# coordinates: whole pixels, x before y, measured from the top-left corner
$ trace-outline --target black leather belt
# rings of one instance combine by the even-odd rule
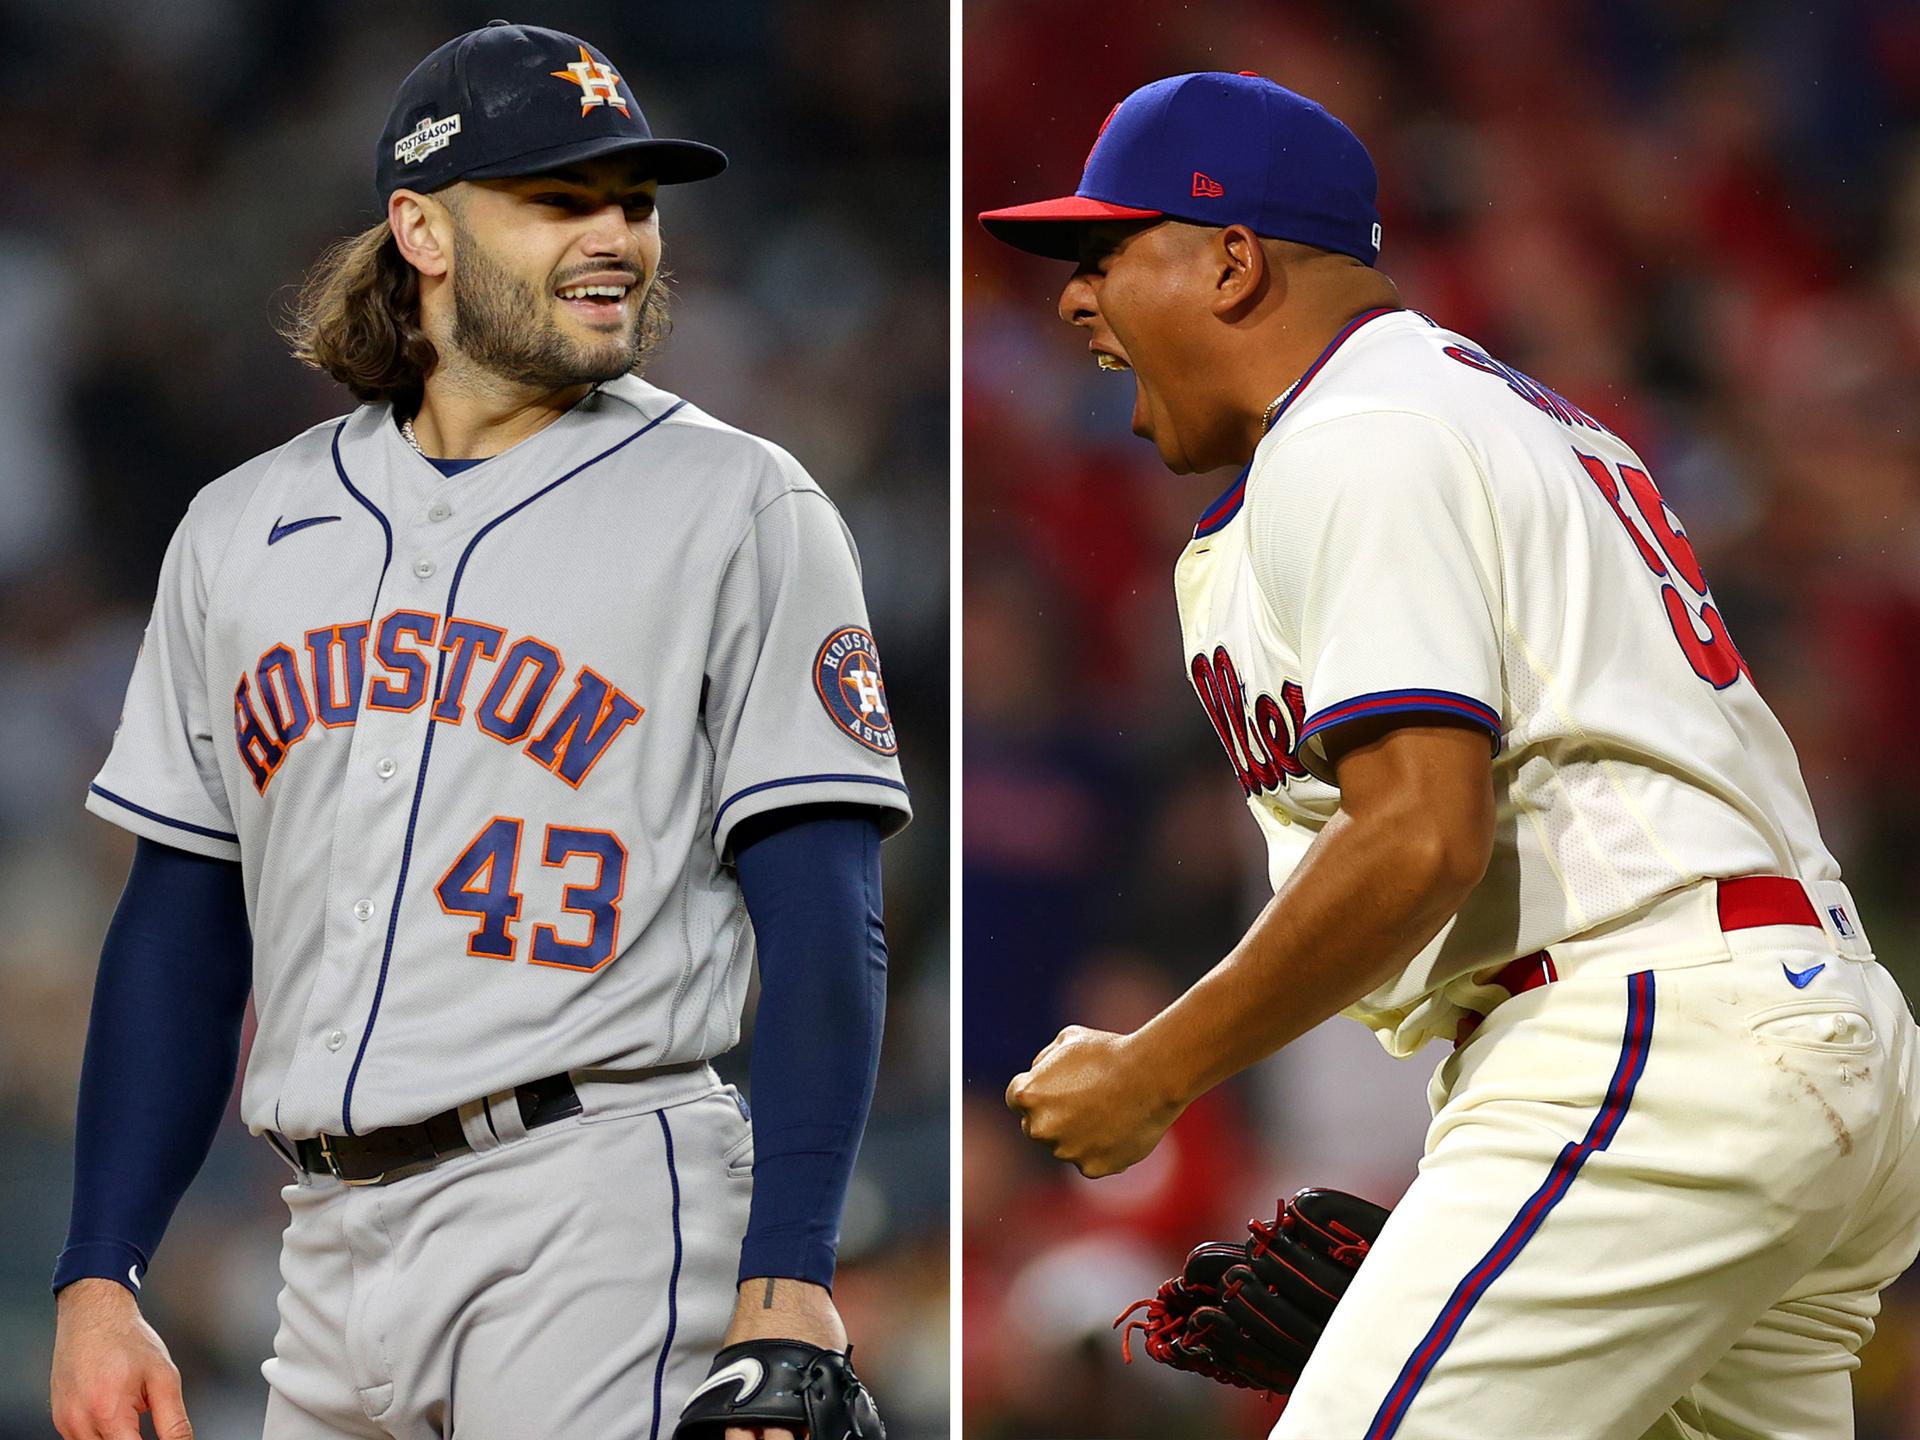
[[[390,1183],[433,1168],[441,1161],[470,1150],[457,1110],[447,1110],[420,1122],[381,1129],[357,1136],[321,1136],[291,1142],[298,1165],[309,1174],[330,1175],[349,1185],[360,1186]],[[568,1075],[560,1074],[518,1086],[514,1094],[525,1129],[532,1130],[581,1112],[582,1104]],[[490,1128],[495,1124],[491,1111],[483,1111]]]

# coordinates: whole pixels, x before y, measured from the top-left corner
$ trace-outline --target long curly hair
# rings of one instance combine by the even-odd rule
[[[401,414],[418,411],[426,378],[438,361],[437,349],[421,327],[419,273],[400,253],[388,221],[383,221],[328,248],[309,272],[279,329],[298,360],[331,376],[362,402],[392,402]]]

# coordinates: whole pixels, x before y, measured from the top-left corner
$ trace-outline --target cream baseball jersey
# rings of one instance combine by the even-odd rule
[[[563,417],[506,453],[448,478],[404,443],[388,406],[363,406],[237,468],[199,494],[173,539],[115,743],[88,796],[88,808],[145,838],[242,864],[253,935],[257,1030],[241,1093],[246,1124],[295,1136],[367,1133],[566,1069],[642,1067],[704,1060],[736,1043],[753,945],[727,855],[732,828],[755,813],[808,802],[878,806],[896,828],[909,811],[851,538],[832,504],[790,455],[630,376],[600,387]]]
[[[1402,973],[1349,1010],[1399,1055],[1453,1029],[1478,991],[1472,975],[1605,924],[1696,878],[1761,874],[1837,882],[1839,869],[1822,843],[1795,755],[1718,612],[1700,561],[1646,466],[1625,442],[1582,410],[1415,311],[1379,310],[1355,317],[1288,394],[1244,475],[1204,516],[1175,568],[1189,674],[1266,839],[1276,889],[1340,803],[1320,737],[1330,727],[1359,716],[1432,711],[1485,727],[1493,750],[1497,824],[1491,867],[1464,907]],[[1827,918],[1843,936],[1852,928],[1845,913]]]

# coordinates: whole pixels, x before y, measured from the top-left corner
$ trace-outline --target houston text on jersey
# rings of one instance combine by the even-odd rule
[[[467,720],[506,745],[525,743],[525,754],[576,789],[616,738],[646,710],[590,667],[581,666],[570,691],[542,726],[539,722],[567,667],[555,646],[528,635],[506,644],[506,629],[465,617],[446,620],[425,611],[398,609],[379,619],[322,626],[306,632],[301,650],[283,642],[268,648],[250,673],[242,673],[234,690],[235,743],[255,787],[263,794],[293,749],[318,724],[325,729],[353,725],[363,702],[371,709],[408,713],[427,701],[431,653],[438,652],[433,720],[457,724]],[[494,660],[489,683],[470,707],[468,697],[476,665]],[[371,636],[377,672],[368,678],[366,657]]]

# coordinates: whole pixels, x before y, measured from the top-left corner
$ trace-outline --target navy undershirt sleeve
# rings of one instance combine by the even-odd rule
[[[206,1158],[233,1086],[251,977],[251,945],[240,863],[203,857],[142,838],[102,949],[80,1081],[75,1144],[75,1178],[68,1237],[53,1274],[54,1290],[85,1277],[108,1277],[135,1290],[184,1192]]]
[[[832,1286],[842,1208],[875,1086],[882,1035],[887,963],[881,892],[881,825],[870,809],[808,805],[744,821],[733,837],[738,877],[755,933],[761,984],[750,1069],[755,1166],[751,1212],[738,1278],[787,1277]]]

